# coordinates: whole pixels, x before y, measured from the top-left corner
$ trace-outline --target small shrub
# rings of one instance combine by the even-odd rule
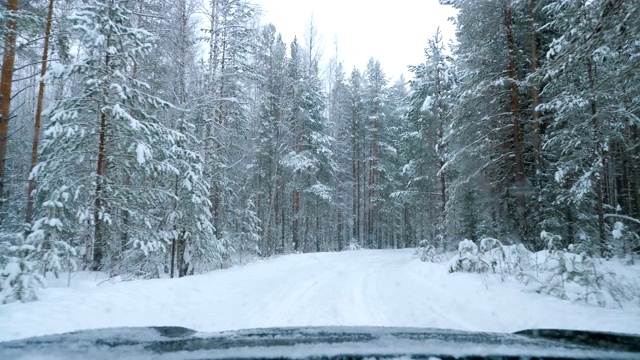
[[[419,246],[416,252],[421,261],[426,262],[436,262],[437,258],[436,248],[430,244],[428,240],[423,240],[419,242]]]
[[[449,261],[449,271],[450,273],[462,271],[465,272],[484,272],[491,266],[481,258],[478,247],[473,241],[466,239],[459,243],[458,248],[458,253]]]
[[[361,250],[362,248],[355,239],[351,239],[346,249],[346,250],[351,251]]]
[[[44,286],[44,280],[42,276],[38,274],[32,259],[35,252],[35,247],[28,244],[20,243],[20,244],[8,247],[9,254],[8,260],[0,273],[1,290],[0,295],[0,301],[5,304],[17,301],[25,302],[38,300],[37,291]]]

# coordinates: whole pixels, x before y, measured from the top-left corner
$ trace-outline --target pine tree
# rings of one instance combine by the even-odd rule
[[[268,255],[277,251],[281,253],[286,250],[285,195],[283,171],[281,161],[283,157],[289,150],[286,139],[289,135],[285,121],[286,111],[285,86],[286,72],[286,46],[277,32],[275,26],[271,25],[264,28],[260,41],[256,67],[264,80],[258,88],[258,100],[260,105],[258,110],[257,121],[258,129],[257,138],[258,148],[253,161],[254,177],[251,189],[256,195],[257,214],[262,224],[262,235],[261,254]]]
[[[131,26],[132,15],[125,1],[103,3],[91,1],[71,17],[76,31],[86,50],[86,56],[75,64],[52,71],[51,77],[66,79],[77,77],[81,79],[77,92],[53,104],[48,112],[49,120],[41,155],[42,160],[33,172],[38,186],[38,196],[44,204],[55,202],[64,208],[54,216],[41,212],[34,224],[44,223],[57,226],[61,223],[76,235],[69,240],[75,244],[85,242],[85,263],[95,270],[101,269],[112,272],[128,272],[141,271],[147,276],[157,276],[157,267],[163,261],[159,255],[177,232],[167,222],[171,210],[164,207],[180,194],[166,190],[167,183],[179,187],[172,179],[185,176],[180,184],[192,198],[184,195],[183,200],[206,205],[199,197],[205,191],[198,182],[198,169],[188,162],[198,158],[193,152],[183,150],[182,144],[189,142],[189,137],[180,132],[163,126],[157,117],[171,105],[149,94],[147,84],[131,76],[137,60],[145,56],[151,48],[152,33]],[[207,232],[206,222],[200,222],[200,226],[190,227],[189,232]]]
[[[414,74],[414,79],[410,82],[411,88],[411,94],[408,98],[408,102],[405,117],[411,125],[407,132],[403,135],[405,155],[409,161],[404,169],[408,176],[407,181],[409,193],[404,196],[410,196],[413,203],[426,211],[437,200],[430,194],[438,194],[439,207],[436,218],[428,220],[437,226],[434,231],[437,241],[431,244],[445,250],[449,244],[446,243],[448,237],[446,232],[447,220],[447,202],[448,194],[447,163],[450,159],[448,141],[451,129],[448,118],[452,103],[452,93],[455,75],[450,57],[446,53],[440,30],[429,41],[425,53],[426,59],[425,63],[410,68]]]
[[[296,38],[290,46],[290,55],[288,67],[288,78],[290,89],[288,94],[291,102],[288,111],[288,120],[293,133],[293,150],[286,154],[282,161],[283,165],[295,177],[291,183],[292,197],[292,243],[295,251],[307,251],[315,244],[315,251],[319,251],[319,242],[317,231],[315,239],[310,239],[309,232],[314,228],[319,231],[319,220],[312,222],[311,208],[316,207],[331,199],[333,195],[330,183],[333,171],[332,155],[329,143],[333,140],[325,134],[326,120],[323,114],[325,103],[316,65],[312,63],[304,64]]]

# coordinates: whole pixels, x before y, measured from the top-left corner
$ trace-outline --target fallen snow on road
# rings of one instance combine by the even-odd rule
[[[461,273],[447,274],[447,263],[436,264],[422,262],[413,255],[413,250],[365,250],[337,253],[319,253],[282,256],[248,265],[180,279],[166,279],[112,283],[92,273],[76,273],[71,280],[71,287],[66,287],[66,278],[53,281],[53,286],[41,291],[41,301],[24,304],[16,303],[0,306],[0,341],[86,329],[129,326],[182,326],[205,332],[250,328],[284,326],[352,325],[424,327],[479,331],[510,332],[531,328],[561,328],[640,333],[640,308],[609,309],[586,304],[576,304],[545,295],[523,292],[521,284],[498,281],[495,277]]]

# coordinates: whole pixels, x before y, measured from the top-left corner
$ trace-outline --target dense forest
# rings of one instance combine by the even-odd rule
[[[178,277],[225,267],[242,260],[294,252],[338,251],[350,248],[403,248],[428,243],[440,253],[455,250],[462,239],[496,238],[505,243],[520,243],[532,251],[552,246],[577,246],[596,256],[634,258],[640,247],[640,0],[442,0],[458,10],[456,41],[446,44],[439,32],[414,47],[425,48],[425,62],[409,66],[414,78],[390,81],[374,58],[362,69],[346,69],[336,57],[325,59],[314,23],[287,45],[274,25],[260,26],[260,8],[247,0],[1,0],[0,35],[3,46],[0,97],[0,265],[3,290],[12,289],[12,298],[29,299],[42,274],[83,268],[131,278]]]

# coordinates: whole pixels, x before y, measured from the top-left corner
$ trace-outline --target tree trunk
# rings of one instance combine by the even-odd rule
[[[174,278],[175,264],[176,244],[176,239],[174,238],[172,238],[171,244],[171,248],[170,267],[170,278]]]
[[[632,144],[636,144],[635,148],[630,155],[633,160],[631,164],[632,170],[631,168],[632,177],[633,181],[631,187],[632,198],[635,199],[635,212],[632,212],[631,215],[636,218],[640,218],[640,150],[640,146],[637,144],[640,144],[640,132],[637,125],[632,125],[630,130],[631,134]]]
[[[280,219],[279,214],[279,188],[277,184],[277,180],[275,176],[274,177],[274,182],[273,195],[274,197],[273,202],[274,202],[273,206],[275,207],[274,212],[274,224],[276,231],[274,235],[275,235],[274,242],[274,246],[278,239],[279,223]],[[283,253],[284,251],[284,246],[283,248]]]
[[[444,111],[442,83],[440,68],[438,65],[435,78],[436,86],[436,94],[438,98],[438,146],[437,153],[438,151],[439,164],[440,196],[441,207],[440,210],[440,234],[439,234],[441,242],[440,246],[445,250],[446,232],[446,178],[444,154],[446,150],[444,127],[445,126]]]
[[[320,204],[319,200],[316,200],[316,206],[315,227],[315,238],[316,252],[320,252],[321,248],[320,224],[320,217],[318,214],[320,208]]]
[[[128,210],[122,208],[122,229],[120,249],[120,258],[123,262],[123,255],[126,250],[126,247],[129,241],[130,235],[129,237],[128,227],[130,223],[130,214]],[[131,185],[131,178],[129,174],[125,174],[123,181],[124,186],[127,187]],[[137,63],[134,63],[132,71],[132,79],[136,79],[138,70]],[[175,188],[175,194],[177,198],[178,186],[178,178],[176,175]],[[135,111],[131,109],[130,114],[133,118]],[[174,212],[177,205],[174,201]]]
[[[369,200],[368,177],[367,162],[364,158],[359,162],[361,163],[362,181],[362,208],[361,212],[362,220],[362,227],[361,231],[362,245],[364,246],[368,246],[369,240],[367,237],[369,220],[368,216],[369,212]],[[363,143],[363,155],[366,155],[366,144]]]
[[[541,146],[541,142],[540,138],[541,134],[539,115],[537,108],[539,104],[539,88],[537,80],[534,77],[531,91],[533,112],[532,116],[533,124],[533,141],[534,163],[534,167],[536,183],[535,185],[536,207],[535,211],[536,223],[538,226],[541,224],[543,211],[542,184]],[[538,70],[538,63],[536,37],[536,30],[534,16],[534,11],[536,0],[530,0],[529,8],[530,26],[530,52],[531,72],[534,76]]]
[[[404,229],[403,240],[403,247],[408,247],[412,245],[412,240],[411,242],[412,234],[412,229],[410,217],[410,213],[409,204],[405,202],[403,210],[403,224]]]
[[[185,276],[184,267],[184,257],[185,245],[183,240],[179,235],[176,240],[177,248],[176,255],[177,259],[176,263],[178,271],[178,277],[180,278]]]
[[[605,177],[605,156],[602,144],[602,139],[599,121],[597,115],[597,104],[595,96],[595,71],[593,62],[588,59],[588,77],[591,94],[590,105],[594,135],[594,145],[596,153],[600,162],[600,171],[595,175],[596,187],[598,225],[599,241],[599,246],[600,254],[603,255],[606,253],[606,239],[605,230],[604,207],[603,181],[606,181]]]
[[[292,239],[294,247],[294,251],[298,251],[300,248],[300,244],[298,233],[299,222],[300,198],[300,192],[296,189],[293,193],[293,211],[292,234]]]
[[[101,208],[103,206],[102,195],[102,186],[106,159],[105,152],[107,119],[106,114],[100,108],[100,123],[99,134],[98,155],[96,173],[96,183],[94,205],[94,230],[93,253],[92,270],[96,271],[100,270],[102,258],[104,254],[103,251],[105,246],[102,235],[102,220],[100,216]],[[110,67],[110,54],[107,52],[105,56],[105,68]],[[106,41],[106,48],[110,48],[110,34],[108,34]],[[108,98],[107,90],[104,90],[103,99]],[[110,10],[109,15],[110,18]]]
[[[376,110],[376,114],[374,118],[372,144],[371,142],[370,155],[371,157],[369,163],[369,185],[368,194],[367,231],[367,242],[369,246],[373,245],[375,235],[374,228],[374,200],[376,180],[376,172],[377,128],[378,125],[377,120],[378,115]]]
[[[358,157],[356,160],[357,164],[356,175],[356,185],[357,189],[356,190],[357,194],[356,205],[356,212],[355,237],[354,241],[360,243],[361,239],[361,216],[362,218],[361,211],[362,206],[361,193],[361,166],[359,158],[359,150],[358,153]]]
[[[518,217],[521,237],[524,239],[526,235],[526,201],[524,191],[525,182],[523,152],[521,140],[520,107],[518,96],[518,88],[516,82],[517,73],[516,70],[516,46],[513,26],[513,16],[511,6],[511,0],[505,0],[504,8],[505,18],[505,27],[506,35],[509,51],[509,59],[508,72],[510,80],[510,102],[513,121],[513,130],[512,134],[513,140],[513,149],[516,163],[515,174],[515,180],[518,191],[519,205],[520,210]]]
[[[222,234],[223,221],[221,219],[221,214],[222,190],[221,190],[218,182],[215,183],[213,191],[213,221],[216,235],[219,239]],[[218,96],[219,97],[218,101],[224,97],[225,84],[223,75],[225,67],[226,45],[226,40],[223,40],[220,64],[221,68],[220,71],[221,75],[220,80],[220,86]],[[222,130],[224,123],[224,108],[222,103],[220,103],[217,108],[218,124]],[[216,161],[221,158],[222,138],[220,138],[216,144]],[[220,170],[220,177],[225,170]]]
[[[5,169],[6,152],[10,115],[10,110],[15,60],[15,49],[17,25],[13,17],[8,17],[6,24],[8,33],[5,39],[2,67],[0,82],[0,223],[1,225],[4,217],[3,212],[4,199]],[[7,0],[7,12],[14,15],[18,10],[19,0]]]
[[[32,144],[32,151],[30,171],[31,173],[37,164],[40,131],[45,89],[45,84],[43,80],[47,69],[49,45],[54,4],[54,0],[50,0],[47,15],[45,30],[44,46],[43,51],[41,67],[40,80],[35,118],[33,143]],[[28,193],[27,200],[26,221],[27,225],[31,222],[34,202],[33,193],[35,189],[35,179],[29,177]]]
[[[343,235],[344,229],[344,217],[342,207],[338,210],[338,227],[337,231],[338,241],[337,248],[338,252],[343,250],[343,246],[344,234]]]
[[[354,240],[358,238],[359,218],[358,212],[359,200],[359,178],[358,169],[357,132],[357,126],[356,113],[354,110],[352,113],[352,131],[351,135],[352,147],[352,177],[353,181],[352,208],[353,227],[352,232],[352,236]]]
[[[446,177],[444,169],[445,164],[444,160],[440,160],[440,190],[441,210],[440,208],[441,216],[441,227],[442,231],[440,235],[441,235],[443,243],[444,248],[444,241],[446,241],[446,201],[447,203],[446,194]]]

